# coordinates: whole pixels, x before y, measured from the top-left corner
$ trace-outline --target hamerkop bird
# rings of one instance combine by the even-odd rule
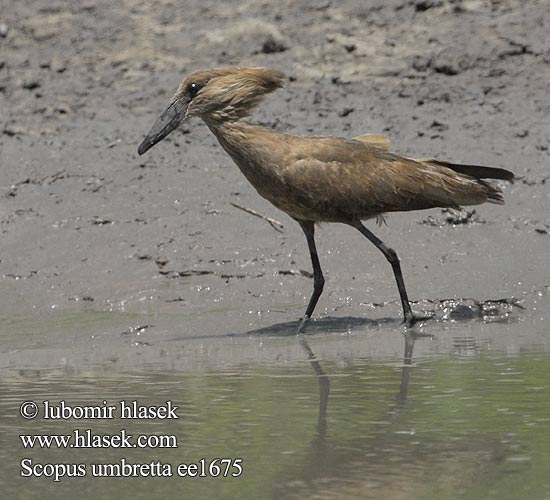
[[[226,67],[197,71],[182,80],[169,106],[156,121],[149,133],[139,146],[138,153],[142,155],[178,127],[182,121],[191,116],[201,117],[259,194],[297,221],[305,233],[314,272],[313,292],[298,331],[303,333],[325,285],[314,238],[315,222],[335,222],[347,224],[357,229],[381,251],[392,266],[400,296],[406,325],[411,326],[418,321],[430,318],[413,313],[407,294],[397,254],[363,225],[362,220],[382,217],[384,213],[444,207],[458,208],[465,205],[476,205],[486,202],[503,204],[501,190],[483,179],[513,180],[514,175],[507,170],[473,165],[460,165],[433,159],[413,159],[389,152],[384,136],[368,135],[350,139],[335,137],[293,135],[276,132],[265,127],[249,123],[246,118],[257,103],[268,94],[283,86],[284,74],[280,71],[257,67]]]

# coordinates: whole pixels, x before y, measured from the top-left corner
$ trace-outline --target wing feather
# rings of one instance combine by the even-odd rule
[[[499,189],[456,168],[455,164],[429,160],[420,161],[391,153],[367,141],[351,140],[329,137],[319,137],[302,144],[286,171],[289,183],[302,193],[302,206],[320,216],[324,213],[334,220],[341,218],[368,218],[384,212],[417,210],[438,207],[444,208],[478,204],[488,201],[502,203]]]

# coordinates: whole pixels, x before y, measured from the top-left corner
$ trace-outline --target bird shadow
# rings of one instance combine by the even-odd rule
[[[398,318],[392,318],[388,317],[376,319],[349,316],[339,317],[328,316],[323,318],[317,319],[310,322],[307,327],[307,335],[323,333],[334,333],[356,329],[367,328],[378,328],[390,326],[396,327],[402,325],[402,320]],[[299,320],[272,324],[266,327],[250,330],[241,334],[246,336],[255,335],[280,336],[295,336],[298,330],[300,324]]]
[[[426,326],[429,331],[431,324],[466,323],[472,321],[487,323],[509,323],[519,321],[515,314],[524,309],[519,300],[513,298],[496,299],[481,301],[467,298],[465,299],[452,299],[426,300],[414,302],[418,310],[435,314],[433,318],[420,322],[412,327],[406,327],[403,322],[401,316],[375,318],[348,316],[329,316],[312,320],[308,323],[306,335],[330,334],[370,329],[400,329],[404,332],[420,333]],[[293,320],[274,324],[242,332],[227,332],[216,334],[205,334],[186,336],[187,339],[210,339],[231,337],[236,338],[244,338],[253,336],[264,337],[296,337],[301,320]],[[179,337],[170,340],[181,340]]]
[[[472,321],[480,321],[484,323],[509,323],[517,320],[516,313],[524,309],[519,300],[514,298],[503,298],[480,301],[472,298],[464,298],[460,299],[453,299],[423,300],[414,303],[419,310],[433,314],[432,318],[421,322],[410,328],[405,327],[400,317],[384,317],[375,319],[363,317],[346,316],[340,317],[329,316],[310,321],[307,327],[307,334],[336,333],[345,331],[365,329],[394,328],[401,328],[405,330],[415,332],[423,325],[453,323],[464,323]],[[297,320],[272,324],[268,326],[247,331],[236,336],[295,336],[301,321]]]

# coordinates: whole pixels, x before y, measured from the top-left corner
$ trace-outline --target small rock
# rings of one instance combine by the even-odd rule
[[[80,301],[84,301],[93,302],[94,300],[94,298],[90,296],[81,296],[83,297],[78,296],[74,296],[68,298],[69,301],[73,301],[77,302]]]
[[[314,3],[315,7],[314,6],[315,10],[316,10],[320,11],[328,9],[331,5],[331,2],[328,0],[327,1],[321,2],[316,2]]]
[[[466,210],[464,209],[459,211],[452,209],[441,209],[441,217],[429,216],[419,222],[421,224],[438,227],[442,227],[446,225],[451,225],[482,224],[486,221],[479,217],[475,210]]]
[[[63,114],[67,114],[71,111],[70,107],[65,104],[64,104],[61,103],[56,105],[54,110],[56,113]]]
[[[286,51],[288,48],[286,44],[280,39],[275,38],[269,33],[267,37],[263,44],[261,50],[262,53],[267,54],[282,52]]]
[[[466,224],[476,221],[477,218],[475,209],[471,210],[465,210],[465,209],[458,211],[457,210],[443,209],[441,214],[445,214],[445,221],[449,224],[455,225]]]
[[[348,78],[339,76],[340,75],[336,75],[331,77],[331,83],[338,86],[343,85],[347,85],[351,83],[351,82]]]
[[[7,36],[9,29],[6,23],[0,23],[0,37],[4,38]]]
[[[266,54],[285,51],[290,45],[288,38],[281,33],[276,25],[268,22],[255,19],[245,19],[226,28],[217,30],[211,30],[204,35],[208,44],[218,48],[221,54],[225,59],[229,59],[242,52],[242,47],[248,47],[252,54],[262,53]]]
[[[164,301],[168,303],[177,302],[186,302],[186,299],[185,299],[181,297],[177,297],[173,299],[167,299]]]
[[[401,88],[398,94],[398,97],[402,98],[406,98],[411,97],[411,91],[404,88]]]
[[[99,217],[95,216],[91,221],[92,224],[95,225],[100,225],[100,226],[104,225],[108,225],[113,223],[111,219]]]
[[[138,335],[138,336],[146,330],[154,326],[155,325],[146,324],[144,325],[131,326],[126,330],[122,332],[121,331],[121,335],[128,335],[132,334],[134,335]]]
[[[61,61],[57,60],[54,59],[51,63],[51,69],[56,72],[58,73],[62,73],[66,71],[67,67],[66,63]]]
[[[531,56],[534,52],[530,46],[524,43],[518,42],[510,41],[510,46],[506,49],[501,51],[498,55],[499,59],[505,59],[511,57],[529,54]]]
[[[16,136],[17,135],[21,135],[25,134],[25,129],[19,126],[15,125],[6,125],[2,131],[2,133],[10,137]]]
[[[34,40],[38,42],[42,42],[53,38],[57,36],[59,32],[57,26],[49,24],[43,25],[36,25],[31,28],[31,32]]]
[[[502,76],[507,73],[506,72],[504,69],[500,68],[491,68],[487,74],[488,77],[498,77]]]
[[[155,260],[155,262],[159,268],[159,269],[164,267],[169,261],[167,258],[163,257],[156,257]]]
[[[25,89],[29,90],[33,90],[40,87],[41,85],[40,81],[36,79],[32,79],[32,80],[23,81],[21,85],[22,88]]]
[[[432,0],[415,0],[414,3],[415,10],[418,12],[423,12],[428,10],[434,7],[441,5],[442,1]]]
[[[338,112],[338,115],[341,117],[345,117],[352,113],[355,109],[354,107],[346,107],[344,108]]]
[[[431,123],[430,128],[431,128],[441,132],[445,131],[449,129],[449,126],[444,123],[437,121],[439,120],[435,120]]]
[[[431,60],[428,58],[420,56],[416,56],[412,64],[413,69],[419,72],[423,72],[427,70],[429,68],[431,64]]]
[[[482,316],[481,308],[477,304],[472,306],[464,304],[458,304],[450,313],[449,318],[456,320],[470,320],[468,319],[478,318]]]
[[[432,63],[432,66],[435,72],[451,76],[457,75],[467,70],[471,64],[470,57],[466,54],[461,54],[456,52],[456,49],[452,48],[448,48],[441,51],[434,59]]]

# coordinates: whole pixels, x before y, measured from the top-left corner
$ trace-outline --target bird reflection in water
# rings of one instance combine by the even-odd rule
[[[427,441],[423,438],[403,431],[415,421],[412,409],[414,401],[409,393],[409,387],[415,365],[412,360],[416,341],[432,336],[410,331],[403,333],[404,347],[403,362],[400,368],[400,381],[395,397],[384,409],[383,402],[387,397],[387,392],[377,375],[373,375],[376,382],[347,408],[328,406],[331,386],[327,372],[304,336],[300,336],[298,340],[318,380],[320,397],[317,424],[313,437],[298,463],[294,463],[274,482],[272,497],[279,499],[328,498],[403,498],[408,494],[413,496],[446,479],[448,470],[461,471],[456,474],[459,480],[469,481],[475,477],[483,463],[493,460],[495,443],[481,440],[472,443]],[[338,386],[351,382],[350,377],[338,378]],[[345,405],[346,397],[334,400]],[[382,415],[377,411],[382,400]],[[357,392],[346,399],[357,398]]]

